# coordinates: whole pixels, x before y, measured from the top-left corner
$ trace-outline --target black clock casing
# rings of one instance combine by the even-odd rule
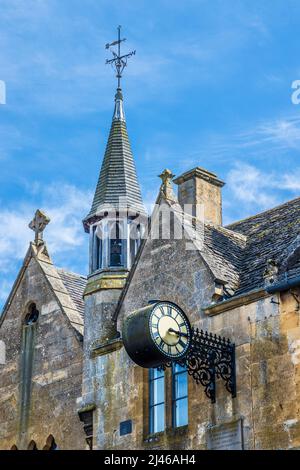
[[[158,367],[168,362],[178,360],[185,356],[189,348],[191,340],[191,329],[189,321],[182,309],[172,302],[164,301],[158,301],[136,311],[129,315],[125,320],[123,324],[122,337],[125,349],[132,360],[137,364],[145,368],[153,368]]]

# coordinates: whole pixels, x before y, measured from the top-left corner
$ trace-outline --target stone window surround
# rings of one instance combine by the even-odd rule
[[[151,434],[149,432],[149,423],[150,419],[149,412],[149,370],[145,369],[143,370],[144,376],[144,395],[145,397],[143,411],[144,418],[143,423],[143,439],[145,443],[159,442],[168,438],[179,438],[184,435],[188,434],[188,425],[177,427],[173,427],[173,409],[172,388],[173,384],[172,377],[172,368],[166,368],[165,373],[165,428],[162,432]],[[190,389],[191,383],[188,375],[188,397],[190,394]]]

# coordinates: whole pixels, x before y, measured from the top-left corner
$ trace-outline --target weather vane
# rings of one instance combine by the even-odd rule
[[[124,69],[127,65],[127,61],[131,56],[135,55],[136,51],[135,50],[127,54],[123,55],[121,55],[121,43],[127,40],[125,38],[121,39],[120,33],[121,27],[122,26],[118,26],[118,40],[115,41],[111,43],[106,44],[106,49],[110,49],[112,53],[113,54],[113,58],[109,60],[107,58],[106,63],[107,64],[111,64],[114,69],[116,72],[116,76],[118,80],[118,88],[120,88],[120,84],[122,76]],[[118,50],[117,54],[114,50],[111,49],[114,46],[118,46]]]

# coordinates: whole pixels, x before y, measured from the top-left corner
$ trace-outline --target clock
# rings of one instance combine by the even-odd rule
[[[158,367],[168,362],[182,359],[187,353],[189,349],[191,341],[191,327],[188,318],[181,308],[172,302],[164,301],[158,301],[136,311],[127,317],[123,323],[122,336],[124,346],[128,354],[134,362],[143,367],[148,368]]]

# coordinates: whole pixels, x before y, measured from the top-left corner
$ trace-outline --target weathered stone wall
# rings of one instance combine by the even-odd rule
[[[221,380],[217,380],[217,398],[215,404],[211,404],[204,394],[204,389],[189,377],[189,426],[172,430],[171,412],[170,370],[166,371],[166,432],[148,437],[148,372],[134,364],[123,349],[93,358],[97,409],[94,413],[94,447],[102,449],[140,449],[144,448],[181,449],[207,449],[207,430],[211,426],[243,419],[244,449],[279,449],[296,448],[300,446],[299,394],[300,333],[300,316],[296,300],[291,293],[270,297],[265,296],[255,301],[212,316],[203,313],[201,309],[211,303],[214,287],[211,275],[197,252],[185,250],[184,241],[156,241],[147,242],[129,286],[119,317],[117,329],[121,330],[123,318],[137,308],[145,305],[151,299],[171,300],[181,306],[188,315],[192,324],[216,334],[230,338],[236,345],[237,397],[232,399]],[[122,437],[119,432],[119,423],[129,419],[133,421],[133,433]]]
[[[82,345],[77,334],[64,314],[37,261],[32,258],[0,328],[0,339],[4,341],[6,346],[6,365],[0,365],[0,449],[10,449],[14,444],[21,448],[26,448],[32,439],[36,442],[38,449],[43,448],[49,435],[53,435],[57,445],[60,449],[85,449],[86,445],[84,432],[77,413],[76,399],[81,395],[82,365]],[[22,332],[22,326],[27,307],[31,302],[35,303],[40,313],[37,325],[33,360],[32,383],[27,432],[20,436],[20,396]]]
[[[256,448],[278,449],[295,448],[300,448],[300,390],[299,386],[300,380],[300,313],[298,301],[300,293],[300,289],[293,289],[293,291],[273,296],[275,302],[280,301],[280,306],[270,303],[270,298],[265,301],[268,307],[263,310],[262,305],[257,305],[255,321],[251,322],[250,364],[251,365],[254,442]]]
[[[194,322],[200,317],[205,325],[208,321],[201,312],[201,306],[209,302],[213,294],[214,288],[211,275],[196,251],[185,251],[185,240],[171,241],[154,240],[146,244],[136,270],[132,279],[119,316],[118,328],[120,332],[123,317],[137,308],[147,304],[150,299],[172,300],[183,308]],[[147,412],[148,394],[147,383],[148,371],[134,365],[123,348],[121,350],[94,358],[96,385],[98,391],[96,399],[97,409],[95,413],[94,425],[95,447],[100,448],[137,448],[150,447],[154,444],[145,442],[148,435],[148,427]],[[120,437],[119,430],[119,423],[128,419],[133,419],[133,433],[126,436]],[[171,449],[178,441],[177,436],[171,431],[160,437],[167,443],[154,443]],[[190,439],[186,433],[181,430],[179,446],[185,447],[183,441]],[[199,396],[199,388],[195,387],[196,396]],[[204,399],[205,408],[208,400]]]
[[[97,403],[97,393],[99,393],[97,386],[98,374],[95,366],[95,362],[92,358],[92,350],[101,345],[116,335],[115,329],[111,319],[116,307],[120,294],[120,289],[106,289],[95,292],[91,295],[85,295],[85,319],[84,342],[84,356],[83,373],[82,396],[81,407],[92,404]]]
[[[175,181],[178,186],[178,200],[183,209],[185,205],[202,205],[204,220],[217,225],[222,225],[222,199],[221,188],[224,183],[218,180],[216,176],[200,168],[197,168],[180,176]],[[193,209],[193,215],[196,216],[195,207]],[[198,217],[201,215],[198,212]]]

